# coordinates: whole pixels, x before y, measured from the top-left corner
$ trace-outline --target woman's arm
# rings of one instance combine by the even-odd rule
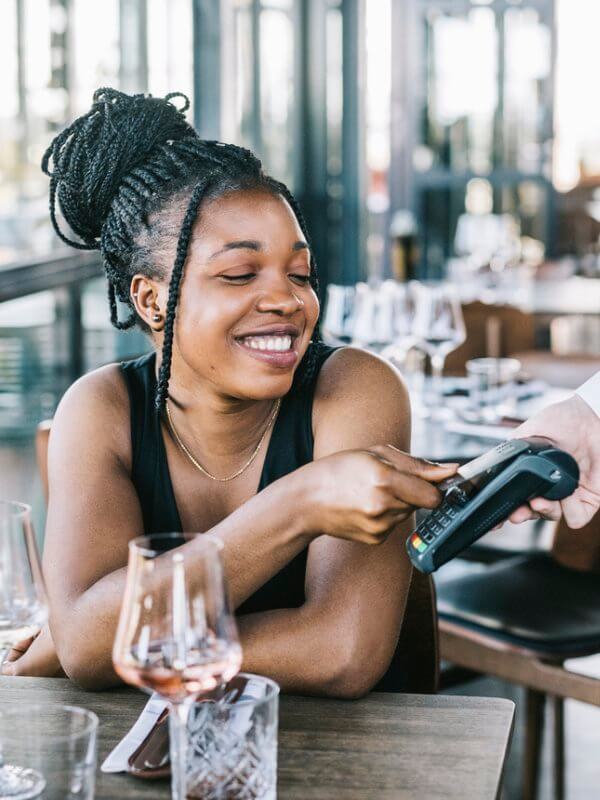
[[[112,667],[111,652],[124,586],[129,540],[144,532],[139,501],[130,478],[129,418],[128,399],[113,366],[81,378],[63,398],[54,422],[49,455],[50,494],[44,560],[51,609],[50,626],[62,667],[69,676],[88,688],[111,685],[119,681]],[[235,608],[321,533],[373,544],[386,539],[393,525],[410,514],[414,506],[435,506],[440,494],[426,481],[445,478],[451,472],[422,463],[408,476],[390,462],[412,465],[411,459],[398,453],[383,457],[380,452],[361,450],[336,454],[306,466],[275,482],[204,534],[224,541],[224,567]],[[337,449],[335,437],[315,451],[322,456]],[[338,662],[330,664],[335,674],[339,673]],[[346,478],[336,486],[335,478],[342,475]],[[193,554],[194,542],[184,545]],[[376,435],[360,441],[378,441]],[[364,558],[363,547],[356,554]],[[318,442],[328,441],[319,435]]]
[[[375,547],[322,535],[310,544],[306,583],[306,602],[301,608],[280,610],[243,617],[239,620],[244,656],[243,669],[269,675],[289,691],[356,697],[368,691],[386,671],[395,650],[402,621],[410,578],[410,566],[403,542],[413,526],[409,518],[380,546]],[[378,442],[390,443],[401,449],[408,449],[410,438],[410,410],[408,397],[397,373],[385,363],[363,352],[345,350],[333,355],[323,368],[315,401],[315,459],[336,451],[370,446]]]

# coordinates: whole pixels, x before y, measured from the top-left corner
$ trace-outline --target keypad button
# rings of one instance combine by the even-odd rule
[[[434,541],[435,537],[431,532],[427,532],[423,534],[423,538],[426,543],[430,543]]]
[[[431,530],[434,534],[438,534],[441,533],[443,529],[441,525],[437,523],[435,523],[431,526]]]

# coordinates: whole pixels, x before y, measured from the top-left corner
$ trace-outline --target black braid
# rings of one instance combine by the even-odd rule
[[[100,251],[108,281],[108,299],[112,326],[122,330],[138,325],[148,333],[149,328],[138,315],[130,294],[131,280],[137,273],[164,281],[169,275],[164,253],[173,236],[173,230],[180,226],[174,263],[170,279],[162,355],[156,398],[157,410],[162,413],[168,392],[176,311],[192,229],[202,203],[232,191],[261,189],[284,197],[291,207],[308,242],[306,224],[297,203],[287,188],[263,173],[260,160],[248,150],[234,145],[200,139],[183,115],[190,103],[181,93],[171,93],[163,99],[138,94],[130,96],[109,87],[95,91],[91,109],[56,136],[42,158],[42,169],[50,177],[49,196],[51,224],[63,242],[79,249]],[[318,329],[313,334],[313,343],[296,372],[294,383],[300,386],[313,378],[321,339]],[[318,294],[318,278],[314,259],[311,254],[311,285]],[[75,237],[62,231],[57,214],[57,205]],[[118,300],[130,310],[126,320],[118,320]],[[182,97],[184,105],[179,110],[171,100]],[[187,206],[182,222],[180,208]]]
[[[177,251],[169,287],[163,342],[161,363],[159,371],[155,404],[158,412],[162,413],[168,394],[168,387],[171,371],[172,344],[176,311],[183,271],[194,224],[196,220],[200,204],[209,184],[211,175],[207,180],[193,190],[180,231],[177,247]]]

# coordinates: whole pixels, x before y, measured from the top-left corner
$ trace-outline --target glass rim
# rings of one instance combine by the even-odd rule
[[[188,541],[200,541],[202,536],[207,535],[202,532],[161,532],[141,535],[131,539],[128,543],[128,547],[130,552],[138,553],[142,555],[155,556],[161,555],[169,551],[158,550],[150,546],[151,539],[166,540],[184,537],[185,543]],[[220,553],[223,549],[223,542],[219,539],[215,538],[203,539],[202,546],[205,549],[211,549]]]
[[[31,514],[32,509],[31,505],[20,501],[8,500],[0,499],[0,510],[7,509],[14,517],[26,516]],[[10,512],[11,508],[13,512]]]
[[[45,711],[60,712],[66,712],[75,717],[84,718],[86,721],[82,729],[74,732],[64,734],[53,732],[52,737],[53,741],[66,741],[85,736],[93,732],[97,731],[99,724],[99,719],[96,713],[83,707],[66,704],[44,703],[35,702],[22,704],[14,707],[4,707],[0,709],[0,718],[9,716],[10,717],[17,715],[22,719],[24,710],[28,713],[28,724],[31,725],[31,721],[37,718],[36,712],[41,710]]]
[[[233,707],[248,706],[257,707],[267,703],[277,698],[280,694],[281,690],[279,684],[275,681],[265,676],[254,673],[238,672],[231,680],[240,677],[248,679],[254,679],[259,681],[267,686],[268,690],[264,697],[258,698],[249,698],[244,700],[240,700],[233,703],[225,703],[225,707]],[[201,696],[199,699],[201,702]]]

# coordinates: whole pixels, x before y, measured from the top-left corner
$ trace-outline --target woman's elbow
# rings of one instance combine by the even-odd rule
[[[67,638],[63,638],[57,645],[57,649],[61,664],[66,675],[71,681],[81,688],[88,691],[97,691],[111,687],[119,682],[111,664],[107,666],[104,661],[94,649],[86,647],[86,642],[79,636],[76,641],[71,641]]]
[[[343,699],[358,699],[365,696],[372,690],[383,675],[391,659],[387,654],[377,654],[356,642],[353,646],[343,648],[337,659],[333,659],[330,663],[334,663],[335,667],[325,679],[325,692],[328,696]]]

